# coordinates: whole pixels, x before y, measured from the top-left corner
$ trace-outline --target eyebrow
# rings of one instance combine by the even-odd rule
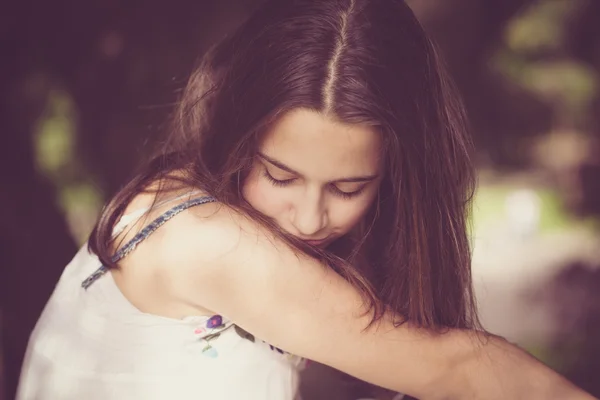
[[[258,151],[258,156],[266,161],[271,164],[280,169],[295,175],[301,176],[303,175],[289,167],[283,163],[268,156]],[[354,183],[367,182],[372,181],[378,178],[378,173],[373,175],[360,176],[337,179],[331,182],[342,183]]]

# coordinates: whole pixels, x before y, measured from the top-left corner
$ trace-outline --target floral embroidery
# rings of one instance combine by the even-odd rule
[[[201,335],[205,333],[206,331],[207,330],[203,327],[199,327],[194,330],[194,334],[199,335]]]
[[[213,315],[215,316],[210,317],[206,324],[206,327],[210,329],[212,328],[212,329],[221,327],[223,325],[223,321],[222,316],[218,315]]]
[[[202,350],[202,354],[211,358],[215,358],[219,355],[218,354],[217,350],[213,347],[209,345],[208,345]]]
[[[254,343],[255,341],[255,337],[251,334],[240,327],[236,325],[234,325],[234,328],[236,332],[241,338],[246,339]]]
[[[209,357],[214,358],[218,357],[218,350],[211,345],[211,340],[218,338],[223,331],[231,327],[224,324],[222,316],[218,315],[214,315],[206,321],[205,327],[199,327],[194,330],[194,334],[200,336],[200,339],[204,341],[206,345],[202,350],[202,354]]]
[[[272,351],[273,350],[279,352],[280,354],[284,354],[287,353],[282,350],[272,345],[269,345]]]
[[[206,322],[204,327],[198,327],[194,330],[194,334],[198,336],[200,340],[204,341],[205,346],[202,350],[202,354],[215,359],[218,355],[218,351],[211,345],[211,341],[219,337],[224,331],[233,327],[238,336],[253,343],[256,341],[255,336],[245,330],[237,325],[233,324],[225,324],[223,321],[223,317],[219,315],[212,315]],[[287,356],[292,356],[291,354],[279,348],[278,348],[265,342],[271,350]]]

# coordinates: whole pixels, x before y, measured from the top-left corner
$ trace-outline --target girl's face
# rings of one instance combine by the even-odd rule
[[[251,171],[244,183],[243,196],[256,210],[274,219],[283,230],[314,245],[323,247],[350,231],[363,217],[376,197],[383,172],[380,158],[381,150],[380,135],[370,127],[359,125],[349,125],[335,121],[319,113],[303,109],[297,109],[286,114],[276,122],[270,131],[265,134],[259,146],[259,151]]]

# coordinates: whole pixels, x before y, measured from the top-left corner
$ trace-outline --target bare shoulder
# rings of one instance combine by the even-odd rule
[[[236,210],[222,203],[214,202],[191,208],[165,225],[165,230],[161,233],[156,256],[165,272],[178,282],[178,293],[188,293],[188,301],[194,297],[194,302],[206,307],[214,300],[220,304],[218,298],[230,292],[242,293],[251,291],[252,286],[258,287],[259,283],[251,283],[255,280],[261,280],[260,286],[281,273],[279,269],[286,265],[298,264],[301,259],[309,260],[309,257],[293,249],[260,224]],[[217,286],[219,290],[216,296],[211,297],[212,289]],[[293,269],[286,272],[292,273]]]
[[[195,270],[200,269],[200,261],[205,269],[219,265],[223,266],[226,261],[235,258],[242,258],[246,255],[239,252],[249,250],[248,244],[259,244],[269,237],[268,231],[241,213],[226,205],[216,202],[210,202],[187,210],[164,226],[161,236],[161,256],[166,266],[175,262],[185,265],[193,265]]]

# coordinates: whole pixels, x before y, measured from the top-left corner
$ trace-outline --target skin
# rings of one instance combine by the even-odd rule
[[[395,328],[391,313],[369,329],[365,329],[371,318],[358,291],[331,269],[304,254],[299,254],[258,224],[224,205],[212,203],[179,214],[146,240],[120,264],[120,269],[111,271],[117,285],[130,302],[144,312],[177,319],[192,315],[223,314],[258,337],[289,352],[327,365],[376,385],[424,399],[592,399],[523,351],[499,338],[476,339],[471,331],[452,330],[442,335],[423,331],[406,324]],[[305,239],[335,238],[347,232],[359,221],[375,197],[381,173],[378,136],[368,128],[341,124],[315,113],[300,111],[285,116],[265,137],[260,147],[261,153],[294,169],[294,174],[276,167],[266,160],[258,160],[242,190],[250,204],[274,218],[286,231]],[[359,184],[338,181],[342,178],[375,174],[379,176],[352,198],[337,197],[332,190],[356,191]],[[288,187],[275,186],[264,174],[265,170],[276,179],[295,179]],[[152,199],[145,195],[134,200],[131,210],[150,204]],[[141,223],[124,235],[125,241],[142,227]],[[150,218],[164,211],[158,208]]]
[[[257,160],[243,186],[243,196],[254,208],[275,220],[282,229],[304,240],[327,240],[320,245],[325,245],[347,233],[361,220],[376,196],[383,172],[380,160],[381,148],[380,134],[366,126],[343,124],[317,112],[302,109],[292,111],[281,118],[264,137],[261,143]]]

